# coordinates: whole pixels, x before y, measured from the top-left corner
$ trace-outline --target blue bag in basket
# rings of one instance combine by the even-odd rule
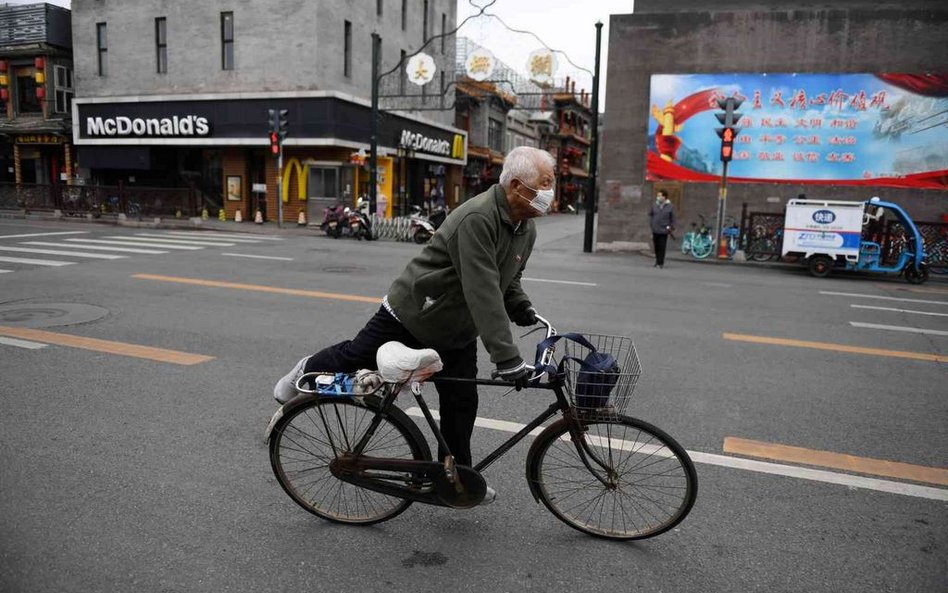
[[[563,371],[567,360],[572,360],[579,364],[580,370],[576,377],[574,386],[575,406],[582,408],[601,408],[608,405],[609,397],[618,380],[620,369],[614,356],[608,353],[600,352],[581,334],[567,333],[553,336],[539,343],[537,347],[537,361],[538,365],[544,350],[560,339],[567,339],[583,346],[590,350],[584,359],[573,357],[563,357],[556,370],[559,374]]]

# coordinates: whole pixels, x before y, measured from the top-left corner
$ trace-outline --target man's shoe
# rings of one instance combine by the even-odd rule
[[[486,486],[486,491],[483,499],[479,504],[479,506],[483,506],[491,504],[496,500],[497,494],[495,490],[489,486]]]
[[[310,356],[301,359],[291,371],[277,382],[274,388],[273,396],[279,403],[284,404],[289,401],[299,393],[296,387],[297,380],[304,374],[304,367]]]

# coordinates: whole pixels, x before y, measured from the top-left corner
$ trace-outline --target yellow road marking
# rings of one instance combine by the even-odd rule
[[[910,359],[939,362],[948,362],[948,356],[918,352],[890,350],[853,346],[841,344],[808,341],[728,333],[722,333],[722,339],[762,344],[807,348],[840,352]]]
[[[213,356],[198,355],[185,352],[98,339],[26,328],[0,326],[0,335],[77,348],[131,357],[140,358],[181,365],[193,365],[213,360]]]
[[[132,278],[169,282],[208,287],[223,288],[299,296],[381,304],[381,298],[306,290],[274,287],[269,286],[238,283],[169,276],[146,274],[134,274]]]
[[[826,467],[858,473],[889,477],[939,485],[948,487],[948,470],[945,469],[850,455],[786,445],[775,444],[729,436],[724,439],[724,452],[751,457],[769,459],[814,466]]]

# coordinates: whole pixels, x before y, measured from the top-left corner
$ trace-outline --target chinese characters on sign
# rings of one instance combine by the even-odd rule
[[[465,63],[466,73],[468,77],[476,81],[484,81],[492,76],[495,65],[495,58],[488,50],[481,48],[470,53]]]
[[[58,136],[53,134],[32,134],[30,135],[21,135],[16,137],[15,144],[63,144],[65,140],[62,136]]]
[[[422,86],[433,80],[436,70],[436,66],[434,60],[430,55],[423,53],[419,53],[410,58],[406,66],[406,71],[409,81],[419,86]]]
[[[904,180],[920,176],[937,180],[939,171],[948,173],[948,135],[944,131],[948,121],[948,90],[942,77],[934,80],[935,87],[922,92],[912,75],[884,74],[698,74],[690,75],[653,75],[650,93],[651,112],[655,122],[650,126],[647,171],[648,178],[705,181],[720,174],[720,165],[713,157],[717,147],[715,111],[718,99],[734,97],[744,101],[729,177],[737,181],[837,182],[841,183],[880,179],[893,180],[900,186],[912,184]]]
[[[558,67],[557,59],[554,53],[547,49],[540,49],[532,51],[527,61],[527,69],[530,79],[540,84],[547,84],[552,82]]]

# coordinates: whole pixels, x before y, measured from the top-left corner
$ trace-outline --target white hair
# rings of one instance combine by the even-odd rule
[[[550,153],[544,150],[525,146],[520,146],[511,150],[504,159],[502,171],[499,178],[499,184],[505,188],[509,187],[511,180],[515,178],[525,182],[533,182],[539,176],[539,169],[543,158],[550,166],[555,168],[555,159]]]

